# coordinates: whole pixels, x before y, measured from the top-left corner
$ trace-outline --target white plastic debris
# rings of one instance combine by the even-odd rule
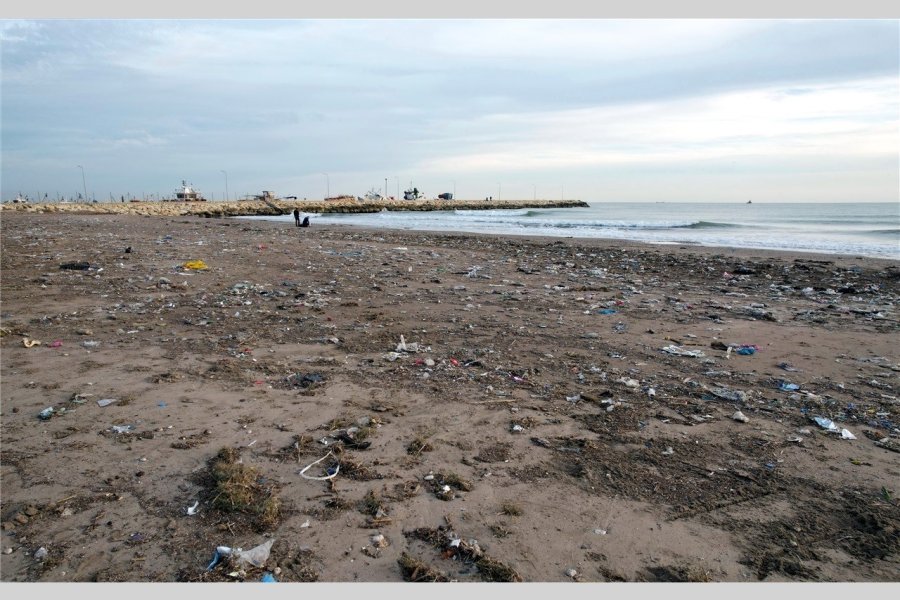
[[[42,546],[35,551],[34,556],[35,559],[42,560],[48,555],[48,550],[44,547]]]
[[[670,345],[662,348],[661,350],[670,354],[681,356],[694,357],[701,358],[706,356],[702,351],[698,350],[687,350],[681,347],[674,345]]]
[[[114,398],[105,398],[107,399],[103,399],[97,400],[97,402],[98,406],[103,407],[107,406],[118,401]]]
[[[308,518],[304,523],[300,525],[300,528],[309,528],[310,526],[310,521]]]
[[[262,567],[268,559],[271,548],[275,541],[275,537],[266,542],[249,550],[245,551],[239,548],[231,550],[231,556],[240,563],[247,563],[257,567]]]
[[[750,419],[740,411],[736,411],[731,417],[733,420],[738,421],[744,423],[746,423],[750,421]]]
[[[518,424],[514,424],[511,428],[511,432],[518,433],[524,431],[524,427]]]
[[[197,509],[199,505],[199,501],[195,501],[195,503],[191,506],[186,509],[188,515],[193,515],[197,513]]]
[[[665,451],[662,452],[663,455],[670,455],[674,454],[674,449],[670,446],[668,447],[667,447]]]
[[[848,430],[846,429],[842,429],[841,432],[841,438],[844,439],[853,440],[857,439],[855,435]]]
[[[814,417],[814,421],[821,427],[826,430],[832,432],[838,432],[839,429],[832,420],[826,418],[820,417]]]

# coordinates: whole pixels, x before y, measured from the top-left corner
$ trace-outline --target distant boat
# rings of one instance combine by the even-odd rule
[[[173,199],[169,199],[166,201],[184,202],[207,201],[201,194],[189,185],[183,179],[181,189],[175,191],[175,196]]]
[[[749,200],[748,199],[747,204],[752,204],[752,202],[753,201]]]

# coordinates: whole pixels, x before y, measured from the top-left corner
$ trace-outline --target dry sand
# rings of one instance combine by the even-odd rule
[[[413,580],[564,582],[641,581],[900,581],[900,461],[897,334],[900,269],[896,261],[584,240],[556,240],[312,227],[235,219],[4,212],[2,216],[2,535],[2,582],[177,581],[257,581],[268,571],[280,582],[399,582]],[[217,546],[248,549],[273,540],[266,562],[258,567],[227,558],[207,571]],[[827,432],[812,419],[827,416],[856,439]],[[208,265],[203,271],[183,267],[196,259]],[[739,354],[739,345],[755,345],[753,354]]]

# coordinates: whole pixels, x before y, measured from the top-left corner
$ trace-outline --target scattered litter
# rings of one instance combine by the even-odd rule
[[[734,347],[735,352],[740,355],[752,355],[759,351],[759,347],[755,345],[738,345]]]
[[[801,387],[797,384],[791,383],[784,381],[779,381],[779,389],[782,391],[796,391]]]
[[[55,411],[53,407],[48,407],[41,411],[38,416],[42,420],[47,420],[51,418]]]
[[[518,424],[513,424],[510,430],[514,433],[520,433],[520,432],[524,431],[524,427]]]
[[[783,362],[776,365],[783,370],[790,372],[799,372],[799,370],[788,363],[787,362]]]
[[[607,531],[608,530],[604,529],[596,528],[598,529],[594,529],[594,534],[599,535],[607,535]]]
[[[41,341],[27,338],[23,338],[22,342],[24,347],[29,348],[36,346],[41,345]]]
[[[61,264],[59,268],[62,270],[87,270],[91,267],[89,262],[70,262]]]
[[[35,551],[34,556],[35,559],[42,560],[48,555],[48,550],[44,547],[42,546]]]
[[[856,436],[846,429],[842,429],[841,432],[841,438],[844,439],[853,440],[857,439]]]
[[[199,501],[195,501],[195,503],[191,506],[186,509],[187,514],[189,515],[193,515],[197,513],[197,509],[199,505]]]
[[[632,388],[636,388],[640,385],[638,381],[632,378],[625,378],[623,377],[615,381],[622,383],[628,387]]]
[[[582,398],[580,394],[576,394],[572,396],[566,396],[566,400],[574,404],[581,400]]]
[[[566,570],[566,575],[571,578],[576,578],[578,574],[577,570],[573,568],[570,568]]]
[[[81,342],[81,345],[85,348],[90,349],[97,348],[100,346],[100,342],[96,341],[88,340]]]
[[[674,449],[670,446],[669,446],[661,453],[664,455],[673,455],[674,453]]]
[[[265,572],[260,580],[260,582],[265,583],[273,583],[277,582],[277,581],[272,573],[266,572]]]
[[[239,564],[246,563],[258,567],[262,567],[268,559],[271,547],[275,541],[275,537],[266,542],[249,550],[245,551],[240,548],[233,548],[226,546],[217,546],[212,560],[206,570],[210,571],[224,558],[229,557]]]
[[[182,265],[185,269],[194,270],[206,270],[209,268],[204,261],[200,260],[195,260],[186,262]]]
[[[821,417],[814,417],[813,419],[819,426],[828,431],[833,432],[838,432],[839,428],[829,419]]]
[[[338,474],[340,465],[338,464],[332,468],[327,470],[327,476],[316,477],[305,475],[306,471],[313,466],[321,462],[333,454],[330,450],[326,455],[303,468],[299,473],[301,477],[305,478],[305,479],[321,481],[333,479]]]
[[[605,308],[598,311],[598,314],[605,315],[609,315],[617,313],[618,312],[614,309],[609,308]]]
[[[708,388],[709,393],[716,397],[734,402],[743,403],[747,401],[748,393],[740,390],[732,390],[726,387],[721,387],[719,388]]]
[[[108,398],[104,399],[101,399],[97,401],[97,405],[101,407],[104,407],[114,403],[118,401],[118,399],[112,398]]]
[[[703,352],[699,350],[687,350],[681,347],[674,345],[670,345],[662,348],[661,350],[670,354],[682,356],[695,357],[701,358],[706,356]]]
[[[62,346],[63,344],[61,340],[56,340],[52,342],[49,345],[50,348],[58,348]]]
[[[310,521],[308,518],[304,523],[300,525],[300,528],[309,528],[310,526]]]
[[[395,349],[395,353],[406,352],[414,353],[419,351],[419,344],[416,342],[414,342],[407,344],[403,335],[400,335],[400,342]]]
[[[134,430],[134,425],[123,425],[119,426],[115,425],[110,428],[113,432],[118,434],[127,433]]]
[[[751,420],[740,411],[736,411],[731,417],[733,420],[738,421],[743,423],[747,423]]]

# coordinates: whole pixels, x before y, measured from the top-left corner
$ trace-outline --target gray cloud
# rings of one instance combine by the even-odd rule
[[[866,88],[868,95],[850,96],[860,107],[822,113],[817,143],[835,146],[834,123],[855,120],[840,137],[847,164],[871,160],[866,188],[896,195],[897,165],[884,162],[883,133],[861,127],[866,122],[893,132],[896,151],[897,85],[890,100],[866,87],[872,81],[896,80],[900,50],[896,20],[804,21],[420,20],[92,21],[5,22],[2,27],[2,83],[3,199],[41,185],[69,190],[81,177],[74,164],[88,165],[99,195],[144,191],[167,192],[184,177],[204,188],[220,188],[221,169],[228,169],[231,187],[252,192],[278,181],[300,196],[322,195],[322,172],[328,172],[341,192],[358,194],[389,177],[444,188],[450,179],[479,190],[501,177],[526,189],[521,164],[532,180],[571,182],[572,192],[589,199],[603,194],[602,164],[647,155],[630,181],[637,187],[653,174],[692,173],[678,154],[693,145],[735,153],[751,143],[764,152],[782,153],[778,144],[793,146],[816,135],[814,129],[792,130],[790,134],[743,132],[732,110],[719,127],[734,127],[735,133],[693,142],[666,138],[645,130],[640,119],[647,118],[658,125],[698,115],[686,107],[725,97],[741,104],[741,94],[803,98],[816,107],[832,85],[848,92]],[[788,171],[794,160],[788,151],[783,161],[773,155],[755,162],[775,179]],[[852,187],[858,168],[848,169],[843,185]],[[771,100],[772,121],[787,126]],[[580,139],[587,130],[597,141]]]

